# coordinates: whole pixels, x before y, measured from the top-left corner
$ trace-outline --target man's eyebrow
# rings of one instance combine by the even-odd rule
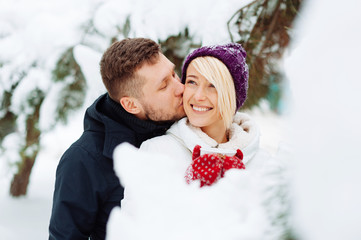
[[[160,85],[164,82],[168,80],[169,76],[165,76],[159,83],[158,85]],[[174,65],[176,64],[172,64],[172,71],[174,71],[176,66]]]

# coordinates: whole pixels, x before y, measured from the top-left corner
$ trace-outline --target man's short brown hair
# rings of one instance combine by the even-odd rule
[[[138,76],[134,73],[144,64],[154,64],[158,58],[161,51],[160,46],[155,42],[149,39],[143,38],[129,38],[114,43],[106,50],[102,57],[100,64],[100,70],[103,82],[111,98],[117,101],[122,97],[126,96],[139,97],[142,95],[141,88],[145,82]]]

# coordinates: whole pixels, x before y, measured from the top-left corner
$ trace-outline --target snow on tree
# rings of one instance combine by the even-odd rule
[[[68,109],[81,106],[81,104],[74,104],[74,96],[79,94],[71,88],[78,84],[77,89],[82,86],[79,82],[85,82],[79,67],[73,60],[71,53],[67,55],[61,53],[73,44],[79,42],[81,38],[76,29],[80,25],[61,15],[52,15],[48,12],[42,12],[42,5],[34,5],[31,10],[20,6],[25,2],[18,1],[4,6],[1,10],[2,18],[0,24],[6,26],[5,31],[1,33],[0,44],[0,101],[1,105],[0,118],[1,127],[0,132],[0,138],[2,161],[7,161],[12,167],[13,176],[10,188],[10,194],[14,196],[26,195],[29,178],[38,153],[41,149],[40,141],[42,133],[50,130],[60,120],[65,120],[64,114]],[[54,102],[46,109],[42,108],[43,104],[51,94],[57,95]],[[63,74],[61,82],[57,78],[57,72],[52,69],[62,67],[69,68]],[[41,123],[45,119],[49,124],[44,128]]]
[[[282,89],[287,90],[283,70],[280,64],[283,54],[287,48],[291,39],[292,29],[294,21],[301,7],[302,0],[256,0],[238,10],[231,18],[228,22],[228,29],[232,40],[241,43],[244,47],[247,53],[247,62],[249,66],[250,74],[248,97],[245,103],[245,107],[251,107],[258,104],[261,99],[265,99],[269,102],[272,109],[280,112],[284,110],[282,107]]]

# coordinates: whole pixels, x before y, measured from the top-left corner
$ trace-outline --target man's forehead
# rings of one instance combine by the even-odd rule
[[[160,53],[158,58],[158,62],[161,64],[163,64],[170,68],[171,69],[173,69],[175,66],[166,56],[161,53]]]
[[[146,64],[141,67],[137,72],[140,76],[146,79],[148,84],[161,84],[161,82],[165,80],[171,75],[174,68],[175,67],[173,63],[168,60],[163,54],[160,54],[157,60],[157,61],[152,64]]]

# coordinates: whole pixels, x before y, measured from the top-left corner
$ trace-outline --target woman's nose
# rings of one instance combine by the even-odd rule
[[[200,101],[205,100],[206,96],[206,92],[205,92],[204,88],[200,87],[198,87],[196,91],[194,96],[197,101]]]

